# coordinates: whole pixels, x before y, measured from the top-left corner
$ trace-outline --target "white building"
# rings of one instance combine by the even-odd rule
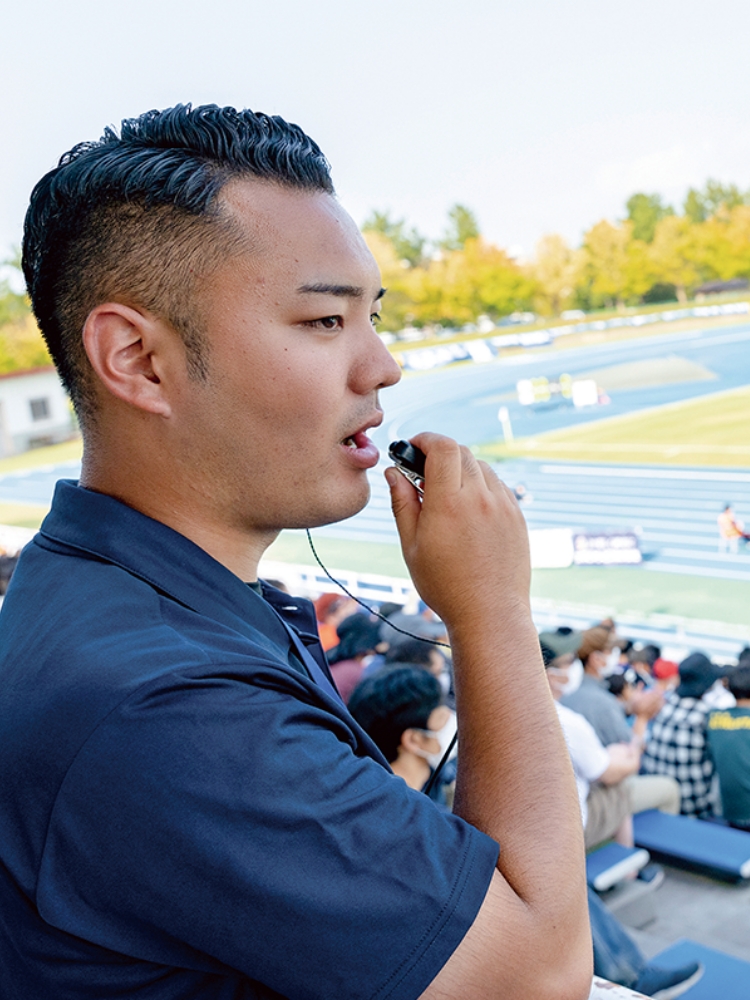
[[[76,436],[77,427],[68,398],[54,367],[48,366],[29,370],[17,371],[0,375],[0,457],[21,453],[31,448],[58,443]]]

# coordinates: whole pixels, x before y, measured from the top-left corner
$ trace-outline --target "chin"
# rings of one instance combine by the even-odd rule
[[[361,511],[368,503],[370,496],[369,483],[365,480],[359,490],[343,490],[334,496],[328,496],[315,513],[309,512],[302,523],[295,525],[287,525],[287,527],[312,528],[335,523],[348,519]]]

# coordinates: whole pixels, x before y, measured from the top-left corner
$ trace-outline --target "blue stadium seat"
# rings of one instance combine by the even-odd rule
[[[613,841],[589,853],[586,858],[587,883],[595,890],[599,892],[605,892],[628,877],[638,872],[650,862],[650,856],[647,850],[636,848],[627,848]]]
[[[725,954],[687,939],[681,939],[651,959],[654,964],[669,968],[675,968],[696,960],[702,962],[705,967],[705,973],[699,981],[683,995],[685,1000],[747,1000],[750,996],[750,963]]]
[[[750,878],[750,833],[681,815],[670,815],[654,810],[648,810],[633,816],[634,836],[635,844],[647,850],[672,864],[699,870],[723,879],[737,881]],[[750,983],[745,999],[750,998]]]

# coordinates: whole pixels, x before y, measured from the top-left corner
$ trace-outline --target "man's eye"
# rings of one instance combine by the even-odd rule
[[[377,326],[377,324],[381,322],[381,316],[378,312],[371,314],[370,319],[373,326]]]
[[[315,320],[309,321],[306,325],[316,328],[332,331],[338,329],[343,325],[341,316],[327,316]]]

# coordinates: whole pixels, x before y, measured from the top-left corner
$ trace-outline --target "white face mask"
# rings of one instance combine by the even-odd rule
[[[455,713],[451,712],[449,717],[444,726],[437,730],[418,730],[425,735],[437,740],[440,748],[437,752],[433,753],[415,749],[413,752],[425,759],[433,770],[437,768],[449,746],[457,730],[457,722]],[[451,758],[457,753],[457,744],[452,751]]]
[[[600,677],[603,678],[610,676],[618,670],[620,659],[620,651],[619,647],[614,647],[607,657],[607,662],[600,673]]]
[[[577,658],[572,662],[568,668],[562,669],[552,667],[548,668],[548,672],[558,676],[565,676],[566,680],[562,684],[558,686],[561,696],[566,696],[571,695],[577,691],[581,684],[584,673],[582,662]]]

